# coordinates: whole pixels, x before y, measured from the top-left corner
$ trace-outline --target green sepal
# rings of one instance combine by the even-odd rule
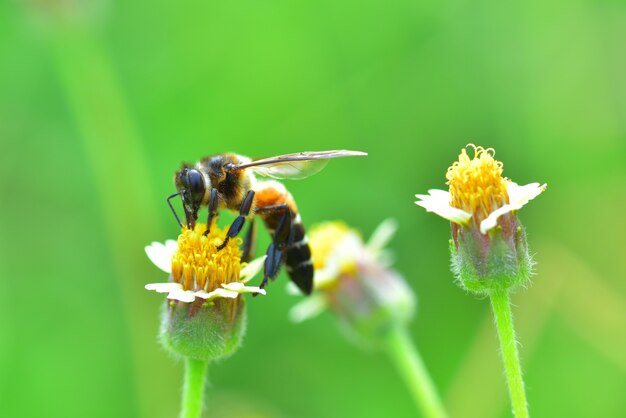
[[[207,302],[198,299],[192,303],[167,301],[163,310],[160,337],[160,341],[164,348],[176,356],[208,361],[213,361],[226,358],[233,354],[241,344],[246,328],[245,300],[240,297],[236,299],[222,298]]]
[[[457,280],[458,285],[465,290],[480,295],[487,295],[495,291],[510,291],[526,284],[530,279],[534,263],[529,253],[525,231],[523,227],[518,223],[514,236],[509,238],[503,237],[501,228],[497,227],[488,232],[488,237],[479,235],[479,231],[467,228],[460,229],[458,236],[458,250],[454,244],[453,240],[450,240],[451,261],[451,269]]]

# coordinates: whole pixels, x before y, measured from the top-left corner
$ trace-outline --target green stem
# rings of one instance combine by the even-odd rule
[[[183,389],[183,395],[180,418],[197,418],[201,416],[203,404],[203,398],[208,366],[206,361],[187,358],[185,361],[185,373]]]
[[[508,292],[504,291],[502,292],[494,292],[490,294],[491,301],[497,328],[501,347],[502,357],[504,364],[513,411],[516,418],[529,418],[526,396],[516,342],[512,316],[510,305]]]
[[[421,410],[424,416],[428,418],[446,418],[447,414],[444,409],[435,387],[424,364],[405,327],[403,326],[395,326],[387,332],[386,345],[389,354],[410,390],[417,405]]]

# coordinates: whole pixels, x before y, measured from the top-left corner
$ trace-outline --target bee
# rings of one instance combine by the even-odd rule
[[[312,292],[314,271],[311,258],[311,253],[304,226],[292,195],[278,179],[303,179],[321,171],[331,158],[368,155],[364,152],[341,150],[296,153],[255,160],[232,153],[217,154],[203,158],[194,165],[184,163],[174,176],[174,182],[177,192],[168,196],[167,202],[179,225],[183,225],[172,204],[171,199],[180,195],[185,216],[185,223],[188,228],[194,228],[200,209],[206,206],[208,210],[206,235],[221,209],[238,212],[237,216],[230,226],[223,243],[216,248],[220,251],[230,240],[238,235],[248,220],[250,224],[244,240],[242,259],[247,262],[253,254],[256,232],[254,220],[256,216],[261,218],[271,236],[272,241],[266,252],[263,279],[259,287],[265,287],[269,279],[275,279],[283,263],[292,281],[307,295]],[[256,175],[273,178],[278,180],[257,180]]]

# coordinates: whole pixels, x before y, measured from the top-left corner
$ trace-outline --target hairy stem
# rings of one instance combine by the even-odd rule
[[[203,404],[203,398],[208,365],[206,361],[187,358],[185,361],[185,373],[183,389],[183,395],[180,418],[197,418],[201,416]]]
[[[395,326],[388,332],[386,340],[387,351],[406,383],[418,407],[422,412],[423,416],[429,418],[446,418],[447,416],[440,398],[424,364],[405,327],[401,326]]]
[[[508,384],[510,398],[512,403],[514,416],[517,418],[528,418],[529,416],[526,397],[516,341],[508,292],[493,292],[490,296],[500,342],[502,356]]]

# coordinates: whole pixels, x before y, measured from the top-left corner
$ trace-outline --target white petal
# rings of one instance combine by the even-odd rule
[[[383,221],[376,229],[373,233],[366,245],[369,251],[375,254],[383,250],[384,248],[392,238],[398,228],[398,224],[396,220],[389,218]]]
[[[432,189],[428,191],[429,195],[415,195],[419,200],[414,203],[424,208],[429,212],[432,212],[452,222],[459,224],[466,224],[467,222],[472,216],[471,214],[460,209],[450,206],[450,193],[442,190]]]
[[[480,230],[482,234],[486,234],[490,230],[494,228],[497,224],[497,219],[501,216],[516,209],[512,205],[508,204],[501,207],[494,211],[485,219],[481,222],[480,226]]]
[[[168,253],[168,257],[171,259],[177,250],[178,248],[178,244],[176,240],[170,240],[172,239],[165,241],[165,246]]]
[[[445,200],[446,202],[450,202],[451,198],[449,191],[442,190],[438,189],[431,189],[427,191],[432,197]],[[418,196],[417,194],[416,197]]]
[[[423,201],[436,201],[443,205],[448,205],[451,200],[450,192],[438,189],[429,189],[428,191],[429,195],[417,194],[414,196]]]
[[[520,186],[513,182],[508,182],[507,187],[507,191],[510,203],[503,206],[490,213],[488,217],[481,222],[480,227],[481,233],[485,234],[497,225],[497,219],[501,216],[510,212],[521,209],[525,204],[536,197],[544,191],[547,185],[541,185],[538,183],[532,183],[524,186]]]
[[[266,256],[263,256],[249,262],[246,266],[241,269],[240,274],[240,282],[245,283],[252,279],[263,267]]]
[[[538,183],[531,183],[523,186],[519,186],[518,184],[509,181],[507,185],[507,192],[509,196],[509,201],[511,205],[518,207],[517,211],[518,210],[531,200],[533,199],[543,192],[546,188],[546,184],[541,185]]]
[[[232,282],[230,283],[222,284],[222,287],[227,290],[232,291],[239,293],[259,293],[265,295],[267,291],[256,286],[246,286],[240,282]]]
[[[239,293],[231,291],[222,288],[218,288],[208,293],[204,291],[198,291],[194,293],[195,296],[206,300],[210,300],[214,299],[218,297],[231,298],[236,298],[239,294]]]
[[[350,230],[336,246],[329,258],[327,264],[330,262],[338,262],[341,264],[348,262],[357,258],[364,252],[365,248],[364,244],[360,235]]]
[[[335,246],[331,253],[327,258],[323,269],[316,269],[314,275],[314,289],[320,289],[324,288],[337,280],[341,273],[344,266],[349,263],[353,263],[365,254],[371,256],[366,251],[360,235],[350,230]]]
[[[189,303],[194,301],[195,297],[194,292],[190,291],[186,291],[181,289],[176,289],[174,290],[169,292],[167,298],[173,300],[177,300],[183,302]]]
[[[327,263],[325,267],[321,269],[316,269],[314,273],[314,289],[322,289],[335,282],[338,278],[340,274],[340,264],[334,264],[330,265]],[[299,290],[296,294],[303,294]]]
[[[316,316],[326,309],[327,305],[325,298],[320,294],[314,294],[291,308],[289,312],[289,318],[294,322],[298,323]]]
[[[181,290],[183,286],[179,283],[169,282],[167,283],[154,283],[145,285],[145,289],[155,291],[159,293],[168,293],[177,290]]]
[[[298,288],[296,284],[291,281],[289,281],[286,288],[289,295],[297,296],[298,295],[303,295],[303,292]],[[314,283],[318,280],[314,278]],[[317,274],[317,271],[315,271],[315,274]]]
[[[194,296],[200,298],[201,298],[206,300],[212,298],[214,292],[210,292],[209,294],[208,292],[201,290],[203,291],[198,291],[194,292]]]
[[[174,253],[171,249],[171,243],[169,250],[167,245],[157,242],[153,242],[153,243],[145,247],[145,251],[149,259],[160,269],[167,273],[171,273],[171,260]]]
[[[395,253],[393,251],[389,250],[383,250],[377,255],[376,260],[381,266],[382,267],[390,267],[395,263],[396,257]]]

